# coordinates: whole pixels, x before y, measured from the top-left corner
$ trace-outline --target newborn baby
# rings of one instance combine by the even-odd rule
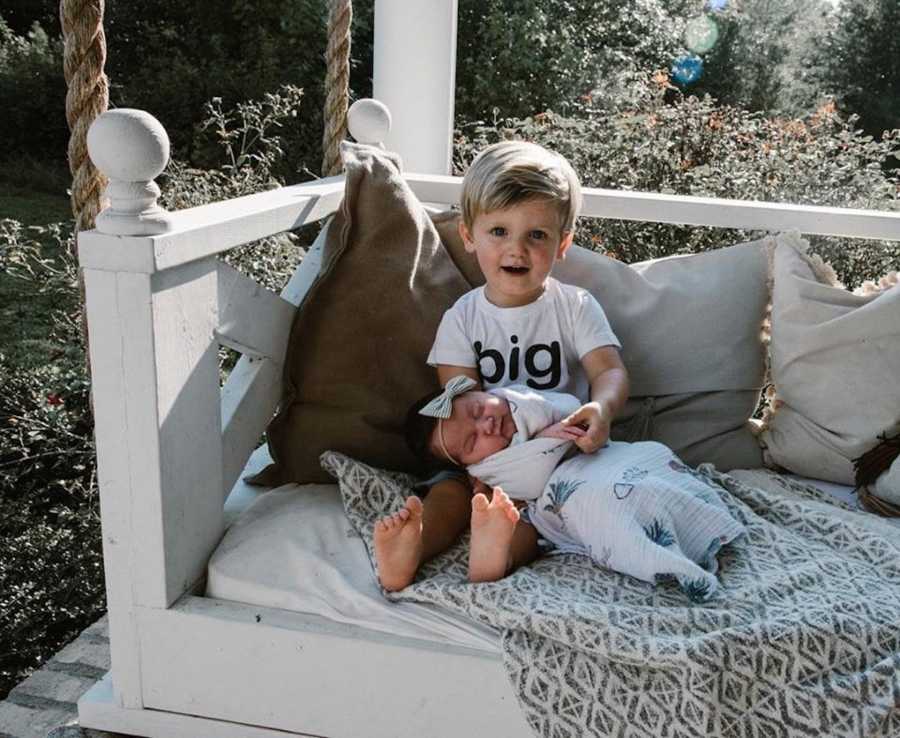
[[[610,443],[595,454],[566,457],[581,429],[559,423],[581,405],[575,397],[515,386],[484,391],[467,391],[452,399],[449,417],[438,419],[428,446],[487,485],[501,487],[514,499],[527,500],[526,518],[559,552],[587,554],[598,564],[652,583],[659,577],[674,577],[692,600],[703,601],[717,591],[717,553],[721,547],[743,533],[743,527],[732,517],[714,489],[663,445],[655,442]]]

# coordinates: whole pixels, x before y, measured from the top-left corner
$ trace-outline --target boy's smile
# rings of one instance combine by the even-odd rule
[[[507,208],[477,215],[474,220],[471,234],[464,223],[460,221],[460,232],[468,252],[475,254],[486,280],[485,295],[490,302],[501,307],[517,307],[533,302],[543,293],[547,279],[556,260],[563,258],[572,241],[573,233],[561,231],[561,216],[558,205],[550,200],[534,198],[514,204]]]

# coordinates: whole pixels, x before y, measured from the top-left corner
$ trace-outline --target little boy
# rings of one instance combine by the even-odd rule
[[[531,143],[508,141],[489,146],[476,159],[463,179],[460,231],[467,252],[474,254],[487,283],[462,296],[444,315],[427,362],[436,367],[441,386],[457,374],[472,377],[486,389],[518,383],[535,389],[567,392],[585,403],[564,422],[587,430],[576,442],[584,453],[593,453],[607,442],[612,421],[627,400],[628,377],[617,350],[621,347],[598,303],[587,291],[557,282],[549,275],[556,260],[564,258],[573,241],[575,221],[581,204],[580,182],[571,166],[562,156]],[[434,476],[424,501],[412,495],[400,512],[375,524],[375,550],[382,587],[398,591],[411,583],[420,564],[450,546],[471,521],[470,581],[493,581],[538,556],[538,535],[534,528],[522,520],[507,534],[512,515],[497,489],[489,502],[483,485],[475,484],[475,496],[464,474]],[[490,416],[478,419],[487,437],[500,431]]]

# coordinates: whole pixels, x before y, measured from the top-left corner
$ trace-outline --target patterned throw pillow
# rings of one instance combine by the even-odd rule
[[[774,281],[772,305],[770,359],[775,391],[760,439],[764,445],[766,463],[801,475],[849,485],[855,484],[853,461],[876,445],[881,435],[894,436],[900,429],[900,289],[896,286],[850,293],[837,283],[832,269],[807,253],[808,243],[795,235],[780,244],[774,253]]]

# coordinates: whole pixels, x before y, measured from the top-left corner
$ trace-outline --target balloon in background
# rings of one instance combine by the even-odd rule
[[[687,85],[697,81],[702,76],[703,68],[703,61],[699,57],[691,55],[682,57],[676,60],[671,69],[672,77],[680,84]]]
[[[708,16],[699,16],[690,20],[686,26],[684,36],[686,45],[688,49],[696,54],[702,54],[711,50],[715,45],[719,37],[718,25]]]

